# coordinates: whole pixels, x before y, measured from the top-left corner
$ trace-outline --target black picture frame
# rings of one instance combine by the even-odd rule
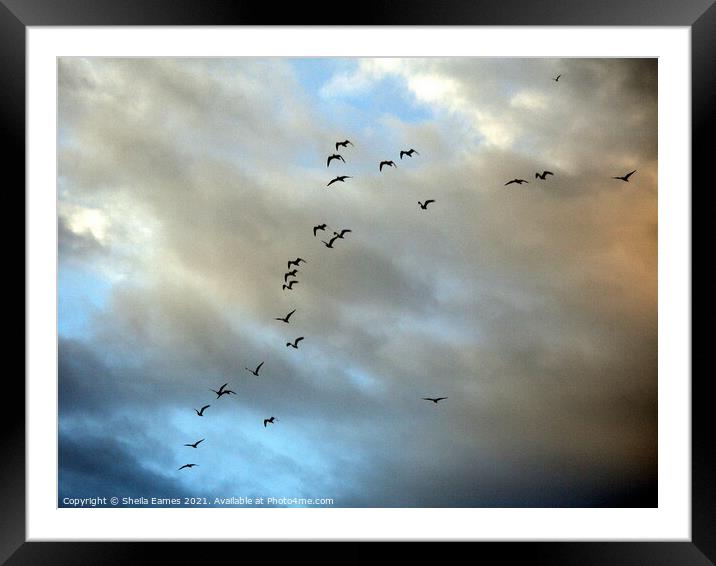
[[[4,171],[11,176],[5,187],[7,192],[25,184],[25,83],[26,30],[27,26],[212,25],[482,25],[651,26],[686,26],[691,28],[692,85],[692,148],[711,146],[706,134],[712,123],[716,77],[716,8],[711,0],[571,0],[528,0],[372,1],[346,7],[344,12],[328,10],[321,4],[294,3],[277,8],[272,4],[240,1],[139,0],[0,0],[0,131],[5,139]],[[483,560],[506,562],[517,560],[551,565],[566,564],[704,565],[716,563],[716,485],[714,452],[709,435],[710,397],[705,393],[708,377],[692,375],[692,536],[690,542],[482,542],[472,552]],[[114,564],[143,563],[149,559],[148,547],[161,551],[163,562],[171,562],[180,551],[179,563],[211,560],[217,545],[131,542],[96,543],[74,542],[25,542],[25,412],[18,400],[25,397],[24,384],[15,373],[5,377],[5,400],[18,406],[18,413],[0,411],[3,427],[3,462],[0,486],[0,562],[10,565],[29,564]],[[708,187],[705,160],[692,158],[692,184]]]

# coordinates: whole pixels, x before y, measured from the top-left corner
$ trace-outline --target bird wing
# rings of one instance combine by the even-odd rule
[[[635,170],[632,171],[625,175],[625,179],[630,179],[628,178],[636,172],[636,170]]]
[[[296,308],[286,315],[286,320],[287,320],[296,312]]]
[[[223,384],[220,388],[219,391],[223,391],[226,386],[229,384],[227,383]]]
[[[554,173],[550,171],[544,171],[543,175],[554,175]]]
[[[210,405],[205,405],[207,406],[203,406],[201,409],[201,411],[202,413],[205,409],[210,407]]]
[[[257,367],[255,371],[257,372],[255,373],[258,373],[260,369],[264,364],[266,362],[261,362]]]
[[[268,419],[264,419],[263,423],[264,425],[264,427],[266,427],[268,422],[269,422]]]
[[[426,207],[428,204],[436,202],[434,199],[429,199],[425,201],[425,202]]]
[[[299,337],[295,340],[295,344],[297,344],[305,338],[303,337]]]
[[[402,151],[400,153],[400,158],[402,161],[403,155],[408,154],[408,152]]]
[[[206,439],[202,439],[198,441],[195,443],[197,445],[204,441]]]
[[[382,171],[383,166],[387,163],[385,162],[381,162],[379,166],[379,171]]]
[[[338,180],[338,178],[335,178],[329,182],[326,186],[329,186]]]
[[[516,183],[516,180],[512,180],[505,183],[504,187],[505,186],[506,186],[513,183]]]
[[[332,159],[334,159],[334,156],[329,156],[327,160],[327,167],[329,166]]]
[[[435,401],[437,401],[447,399],[447,397],[438,397],[440,398],[436,398]]]

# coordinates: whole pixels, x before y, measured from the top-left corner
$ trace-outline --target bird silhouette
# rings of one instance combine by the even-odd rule
[[[259,376],[259,372],[261,367],[263,366],[265,362],[261,362],[256,368],[257,369],[253,370],[247,367],[244,368],[251,373],[256,376]]]
[[[438,403],[440,400],[447,399],[447,397],[440,397],[436,398],[421,398],[424,400],[431,401],[438,405]]]
[[[289,284],[283,284],[282,289],[282,290],[286,290],[287,289],[292,290],[294,284],[298,284],[300,282],[297,280],[293,280],[289,282],[287,283]]]
[[[615,179],[621,180],[627,182],[629,182],[629,178],[637,171],[635,170],[632,171],[628,173],[623,176],[616,176],[612,178]]]
[[[346,233],[350,233],[353,231],[349,229],[343,229],[339,232],[334,232],[335,239],[336,238],[342,239],[344,238]]]
[[[348,144],[349,145],[353,146],[352,142],[349,141],[351,140],[343,140],[345,141],[335,143],[335,148],[337,152],[339,147],[343,147],[346,148]]]
[[[225,388],[228,384],[229,383],[222,385],[220,389],[217,391],[218,390],[209,389],[212,391],[217,394],[217,399],[224,395],[229,394],[236,394],[234,391],[226,389]]]
[[[535,173],[535,178],[538,178],[542,180],[546,180],[546,176],[555,174],[550,171],[546,170],[544,172],[540,174],[539,172]]]
[[[199,465],[197,464],[186,464],[182,466],[177,470],[180,470],[186,468],[191,468]]]
[[[437,202],[433,199],[428,199],[423,203],[419,201],[418,202],[419,205],[422,210],[426,210],[428,205],[431,203]]]
[[[204,405],[200,410],[194,409],[198,416],[204,416],[203,414],[205,410],[206,409],[210,407],[210,405]]]
[[[402,160],[404,155],[407,155],[408,157],[412,157],[414,153],[415,154],[419,155],[419,153],[415,150],[411,148],[410,150],[400,152],[400,159]]]
[[[197,448],[199,444],[205,440],[206,439],[201,439],[192,444],[184,444],[184,446],[188,447]]]
[[[381,161],[379,165],[379,171],[383,172],[382,171],[383,166],[397,167],[397,166],[393,161],[389,161],[387,160],[385,161]]]
[[[284,281],[286,282],[289,277],[295,277],[298,271],[299,270],[295,269],[293,270],[288,272],[284,274]]]
[[[325,224],[320,224],[313,227],[313,232],[315,238],[317,234],[317,231],[325,231],[326,227],[327,229],[327,224],[323,223]]]
[[[293,349],[298,349],[298,343],[304,339],[304,337],[299,337],[295,339],[293,343],[289,342],[285,343],[288,348],[289,346],[295,348]]]
[[[333,154],[328,157],[327,162],[327,167],[330,165],[331,161],[335,160],[339,160],[345,162],[344,158],[339,154]]]
[[[520,184],[527,183],[529,182],[523,179],[517,179],[517,178],[507,182],[504,186],[506,186],[515,183]]]
[[[306,262],[306,260],[302,258],[299,257],[294,260],[289,260],[287,264],[287,269],[289,269],[290,270],[292,265],[299,267],[301,262]]]
[[[327,248],[331,248],[335,247],[333,245],[336,239],[338,239],[338,236],[333,236],[335,237],[331,238],[329,242],[327,242],[323,240],[321,240]]]
[[[558,75],[556,75],[558,76],[552,79],[556,82],[558,82],[560,78],[562,75],[560,74]]]
[[[285,316],[286,317],[280,318],[276,318],[273,320],[282,321],[288,324],[289,322],[290,317],[296,312],[296,309],[294,309]]]
[[[345,179],[352,178],[351,176],[338,176],[333,179],[326,185],[327,187],[331,185],[336,182],[345,182]]]
[[[274,424],[276,420],[273,416],[267,419],[264,419],[263,423],[265,428],[267,427],[267,424]]]

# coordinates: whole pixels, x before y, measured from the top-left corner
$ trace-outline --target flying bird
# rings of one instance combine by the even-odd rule
[[[509,184],[515,183],[520,184],[527,183],[529,182],[523,179],[514,179],[509,181],[503,186],[511,185]]]
[[[338,238],[342,239],[344,238],[346,233],[350,233],[353,231],[349,229],[343,229],[339,232],[341,233],[335,232],[334,233],[335,238],[333,239]]]
[[[274,424],[276,419],[273,416],[267,419],[264,419],[263,423],[265,428],[266,428],[268,423],[273,424]]]
[[[195,464],[186,464],[182,466],[177,470],[180,470],[186,468],[191,468],[199,465]]]
[[[200,410],[194,409],[198,416],[204,416],[203,414],[205,410],[206,409],[210,407],[210,405],[204,405]]]
[[[345,141],[335,143],[335,148],[337,152],[339,147],[343,147],[346,148],[348,144],[349,145],[353,146],[352,142],[349,141],[351,140],[343,140]]]
[[[259,376],[259,372],[261,367],[263,366],[265,362],[261,362],[256,368],[257,369],[253,370],[247,367],[244,368],[251,373],[256,376]]]
[[[339,236],[333,236],[335,237],[331,238],[329,242],[327,242],[323,240],[321,240],[327,248],[332,248],[334,247],[333,244],[335,240],[339,238]]]
[[[428,199],[423,203],[419,201],[418,202],[419,205],[422,210],[426,210],[428,205],[431,203],[437,202],[433,199]]]
[[[345,176],[338,176],[333,179],[326,185],[327,187],[331,185],[336,182],[345,182],[345,179],[352,178],[351,176],[347,176],[343,175]]]
[[[546,180],[546,176],[550,175],[554,175],[554,173],[550,171],[545,170],[544,172],[540,174],[539,172],[535,173],[535,178],[538,178],[542,180]]]
[[[440,400],[447,399],[447,397],[440,397],[436,398],[421,398],[424,400],[431,401],[438,405],[438,403]]]
[[[323,223],[325,224],[320,224],[313,227],[313,232],[315,238],[317,234],[317,231],[325,231],[326,227],[327,229],[327,224]]]
[[[339,160],[345,162],[344,158],[339,154],[333,154],[329,156],[327,160],[327,167],[329,166],[332,160]]]
[[[558,75],[556,75],[558,76],[552,79],[556,82],[558,82],[560,78],[562,75],[560,74]]]
[[[295,309],[290,312],[283,318],[276,318],[273,320],[282,321],[288,324],[289,322],[290,317],[296,312],[296,309]]]
[[[286,282],[289,277],[295,277],[298,271],[299,270],[295,269],[293,270],[288,272],[284,274],[284,281]]]
[[[233,391],[228,389],[224,389],[224,387],[229,384],[225,384],[225,385],[221,387],[218,391],[211,389],[210,390],[217,394],[217,399],[224,395],[229,394],[237,394]]]
[[[623,176],[616,176],[612,178],[615,179],[621,180],[627,182],[629,182],[629,178],[637,171],[635,170],[632,171]]]
[[[288,348],[289,346],[294,348],[297,349],[298,349],[298,344],[300,341],[304,339],[304,337],[299,337],[295,339],[293,343],[289,342],[285,343]]]
[[[197,448],[199,444],[205,440],[206,439],[201,439],[192,444],[184,444],[184,446],[188,447]]]
[[[404,155],[407,155],[408,157],[412,157],[414,153],[415,154],[419,155],[419,152],[411,148],[410,150],[400,152],[400,159],[402,160]]]
[[[397,165],[392,161],[381,161],[379,165],[379,171],[382,171],[383,166],[397,167]]]
[[[287,265],[287,269],[289,269],[290,270],[292,265],[299,266],[301,262],[306,262],[306,260],[302,258],[299,257],[294,260],[292,260],[288,261]]]
[[[300,282],[297,280],[293,280],[289,282],[287,283],[289,284],[283,284],[282,289],[283,290],[287,289],[292,290],[294,284],[298,284]]]

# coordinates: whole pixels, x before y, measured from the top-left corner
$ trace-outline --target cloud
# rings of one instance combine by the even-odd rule
[[[79,485],[179,494],[201,486],[206,493],[334,497],[338,506],[625,505],[654,501],[656,469],[657,238],[656,63],[648,60],[516,59],[367,59],[335,67],[326,83],[309,87],[289,59],[67,59],[60,59],[60,259],[106,280],[111,292],[87,316],[83,334],[60,340],[61,493],[90,492]],[[322,223],[353,230],[330,251],[312,234],[312,226]],[[199,467],[178,477],[175,472],[187,457],[184,443],[206,436]],[[287,259],[304,256],[295,291],[281,290]],[[356,144],[343,151],[347,163],[325,165],[326,156],[344,135]],[[216,400],[209,390],[229,381],[238,396]],[[77,453],[84,440],[98,455],[92,466]],[[427,395],[448,395],[447,403],[432,407],[419,399]],[[639,170],[629,185],[610,179],[632,168]],[[399,167],[379,173],[377,163],[391,156]],[[399,161],[397,152],[414,146],[421,155]],[[344,184],[324,185],[337,173],[353,176]],[[258,379],[243,369],[267,361]],[[531,181],[526,186],[503,186],[516,175]],[[272,320],[297,308],[289,326]],[[297,336],[306,337],[297,351],[283,345]],[[547,182],[534,179],[534,171],[554,170]],[[427,197],[437,200],[425,213],[416,204]],[[112,450],[125,461],[111,471]],[[211,403],[203,420],[192,409]],[[384,106],[377,102],[397,97],[403,105]],[[280,420],[271,428],[261,426],[270,414]],[[90,287],[71,282],[77,295]]]

